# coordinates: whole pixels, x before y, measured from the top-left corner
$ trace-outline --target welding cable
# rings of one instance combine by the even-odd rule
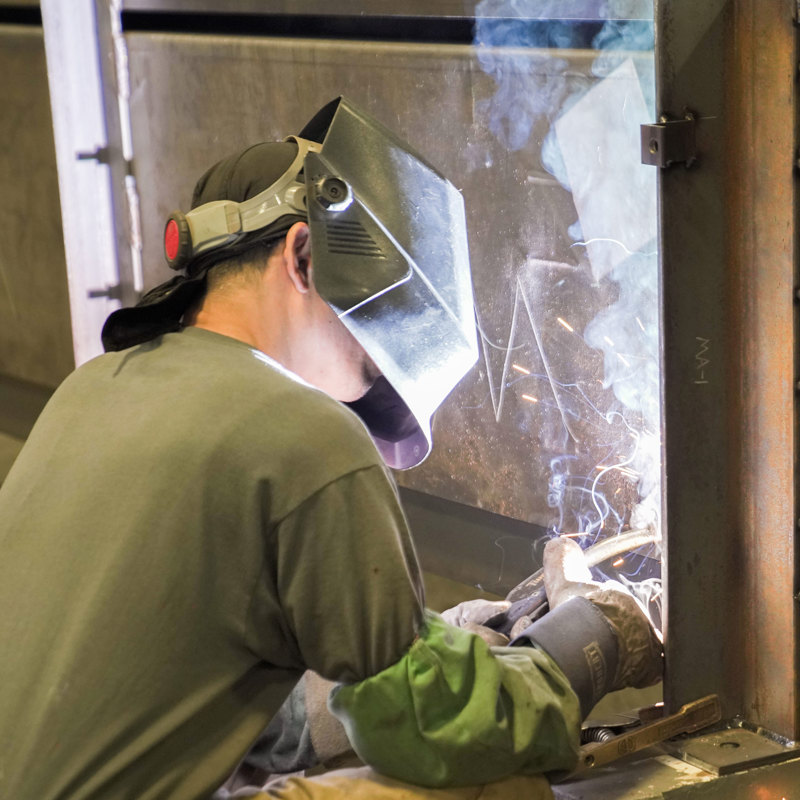
[[[510,608],[487,621],[484,625],[509,636],[514,625],[522,617],[527,617],[529,625],[545,614],[549,609],[544,583],[543,569],[540,569],[515,587],[508,593],[506,600],[512,603]],[[634,530],[605,539],[586,549],[584,556],[587,566],[591,568],[607,560],[646,545],[660,542],[660,533],[650,528]]]
[[[584,555],[587,566],[591,568],[609,559],[634,550],[645,545],[660,542],[660,533],[650,528],[635,530],[609,537],[591,546],[584,551]],[[507,601],[514,603],[531,595],[543,586],[543,570],[541,568],[511,590],[506,597]]]

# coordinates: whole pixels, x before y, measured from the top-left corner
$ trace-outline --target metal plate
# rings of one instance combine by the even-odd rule
[[[405,0],[400,8],[394,0],[340,0],[335,4],[318,0],[191,0],[124,0],[123,5],[124,10],[199,12],[317,15],[430,16],[443,17],[502,16],[510,13],[502,5],[482,3],[471,0]],[[531,18],[592,19],[652,19],[652,3],[647,0],[631,0],[623,5],[624,15],[616,14],[614,6],[609,8],[607,0],[560,0],[555,11],[551,0],[533,0],[525,5],[525,15]]]
[[[349,96],[406,138],[461,189],[465,197],[479,322],[487,343],[477,368],[458,386],[434,420],[434,453],[420,468],[399,477],[403,485],[545,527],[553,521],[560,500],[551,493],[554,460],[566,455],[564,414],[577,414],[587,401],[578,393],[553,395],[553,385],[574,383],[580,365],[590,405],[607,410],[614,392],[603,384],[604,353],[585,344],[582,329],[618,296],[614,283],[595,277],[584,246],[576,247],[568,229],[578,216],[570,193],[542,165],[541,146],[564,100],[599,81],[591,72],[597,55],[590,51],[544,51],[536,48],[492,49],[256,38],[181,36],[128,34],[135,171],[142,198],[145,286],[169,277],[160,250],[163,221],[176,206],[186,208],[193,183],[208,165],[244,145],[298,131],[313,111],[345,88]],[[601,457],[596,454],[571,480],[557,464],[556,492],[591,516],[595,508],[580,488]],[[624,505],[635,495],[635,479],[610,474],[604,487]],[[495,78],[503,70],[514,82],[512,111],[500,108]],[[573,428],[577,437],[606,429],[602,410]],[[647,70],[648,53],[625,53],[625,58]],[[531,373],[530,378],[511,369],[517,358]],[[556,321],[560,315],[579,332],[571,334]],[[551,353],[549,378],[540,352]],[[514,358],[508,361],[508,342],[513,336]],[[538,404],[522,396],[536,397],[541,389],[543,401]],[[522,570],[537,568],[533,557]]]
[[[739,728],[735,728],[702,736],[694,737],[683,742],[674,743],[669,746],[670,750],[687,762],[717,775],[724,775],[756,767],[788,760],[800,756],[800,747],[783,744],[752,731]]]

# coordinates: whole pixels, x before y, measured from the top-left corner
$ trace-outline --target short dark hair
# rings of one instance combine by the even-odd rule
[[[206,292],[217,288],[232,278],[250,273],[262,272],[268,260],[285,240],[285,235],[277,239],[255,243],[242,252],[214,264],[208,271],[206,281]]]

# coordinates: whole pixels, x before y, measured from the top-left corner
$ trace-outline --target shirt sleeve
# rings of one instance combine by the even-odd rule
[[[431,787],[442,787],[490,782],[516,772],[530,773],[572,769],[578,757],[580,714],[578,699],[561,670],[545,652],[535,647],[490,647],[477,636],[446,624],[438,615],[426,611],[426,621],[418,639],[398,662],[367,680],[333,689],[329,702],[330,709],[342,722],[359,757],[378,771],[397,779]]]
[[[270,550],[274,558],[273,573],[266,582],[273,582],[287,646],[295,652],[299,667],[311,669],[329,680],[351,682],[376,674],[402,657],[416,636],[423,619],[423,589],[418,563],[393,481],[382,466],[374,465],[343,475],[315,492],[275,526],[270,537]],[[265,650],[275,643],[265,642]],[[263,652],[269,662],[271,653]]]

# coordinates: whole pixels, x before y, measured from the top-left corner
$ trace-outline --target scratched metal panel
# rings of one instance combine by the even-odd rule
[[[612,272],[632,265],[600,243],[591,254],[575,222],[584,216],[568,190],[543,165],[542,147],[549,131],[569,103],[607,78],[598,106],[637,92],[646,84],[649,54],[626,54],[598,70],[596,53],[588,50],[486,49],[479,52],[470,47],[136,34],[128,34],[135,173],[141,195],[146,287],[169,276],[159,249],[163,222],[173,207],[187,208],[194,181],[210,163],[250,143],[297,131],[317,107],[342,91],[393,127],[446,173],[465,194],[476,297],[483,349],[478,363],[441,408],[434,425],[434,453],[421,467],[398,476],[404,486],[541,526],[558,524],[562,530],[599,529],[601,515],[607,517],[610,530],[627,524],[638,499],[636,475],[622,470],[597,470],[595,466],[626,462],[637,446],[627,427],[633,418],[641,426],[641,411],[626,414],[605,376],[609,362],[599,313],[620,306],[621,292]],[[575,131],[592,129],[582,105],[561,127],[561,166],[549,165],[552,172],[579,167],[586,153],[576,152]],[[641,320],[651,340],[637,328],[630,333],[653,345],[658,309],[653,295]],[[504,88],[514,102],[508,107],[497,81],[503,75],[513,80]],[[585,138],[583,151],[603,148],[603,142]],[[644,272],[655,282],[655,262],[650,256]],[[629,241],[633,250],[655,233]],[[636,138],[641,120],[627,120]],[[592,205],[578,192],[578,206]],[[629,361],[630,378],[639,362]]]
[[[0,373],[50,387],[56,386],[74,366],[67,285],[55,158],[42,29],[8,25],[0,27],[0,123],[0,228]]]
[[[350,15],[442,17],[482,15],[487,16],[509,16],[509,7],[496,3],[476,2],[472,0],[405,0],[401,3],[391,0],[338,0],[334,7],[326,0],[123,0],[123,10],[170,12],[206,12],[275,14]],[[529,0],[523,7],[517,6],[512,11],[536,18],[557,16],[563,19],[605,19],[616,16],[632,19],[652,19],[652,0],[629,0],[618,9],[606,0],[558,0],[557,6],[552,0]]]

